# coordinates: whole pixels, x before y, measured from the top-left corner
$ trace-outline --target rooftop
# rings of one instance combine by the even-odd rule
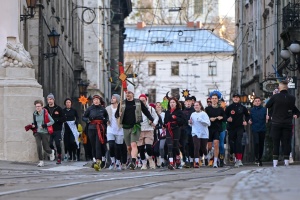
[[[157,53],[231,53],[234,51],[234,47],[227,41],[214,34],[211,30],[182,26],[149,26],[138,29],[136,26],[127,26],[125,33],[127,35],[124,46],[124,51],[134,53],[134,52]]]

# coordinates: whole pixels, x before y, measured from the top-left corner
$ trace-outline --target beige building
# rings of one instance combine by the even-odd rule
[[[235,54],[233,66],[231,92],[245,93],[246,95],[259,96],[266,99],[270,96],[280,80],[299,76],[300,66],[298,66],[297,55],[292,53],[291,44],[295,41],[300,41],[300,27],[298,21],[300,13],[299,5],[299,1],[280,1],[268,0],[262,1],[256,0],[236,1],[236,31],[237,39],[235,43]],[[293,139],[293,149],[298,161],[300,152],[299,141],[300,137],[299,132],[299,120],[296,120],[295,136]],[[297,107],[300,107],[299,100],[299,92],[298,88],[292,88],[288,91],[295,95],[297,100]],[[288,48],[288,60],[283,60],[281,57],[282,54],[287,52],[282,52],[283,48]],[[245,155],[251,160],[251,151]]]

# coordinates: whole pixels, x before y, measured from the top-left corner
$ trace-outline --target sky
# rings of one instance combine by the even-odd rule
[[[219,0],[219,12],[221,16],[225,16],[226,15],[230,17],[234,17],[235,13],[235,4],[234,6],[235,0]]]

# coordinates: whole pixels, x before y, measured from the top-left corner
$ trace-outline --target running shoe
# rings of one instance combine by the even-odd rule
[[[176,167],[178,170],[181,165],[181,159],[179,155],[177,155],[176,158]]]
[[[95,170],[96,171],[100,171],[101,169],[101,164],[102,164],[100,160],[98,160],[95,164],[94,162],[94,166],[93,166]]]
[[[224,165],[224,160],[222,159],[220,159],[220,167],[223,167]]]
[[[141,168],[141,170],[147,170],[148,168],[147,169],[147,164],[143,164]]]
[[[169,164],[168,167],[169,170],[175,170],[175,169],[173,165]]]
[[[131,170],[135,170],[137,166],[136,167],[136,163],[132,162],[129,164],[129,169]]]
[[[258,166],[263,166],[262,161],[259,161]]]
[[[100,168],[101,166],[101,169],[105,169],[106,167],[106,161],[102,161],[101,164]]]
[[[213,164],[213,168],[218,168],[218,166],[216,162]]]
[[[115,163],[111,163],[109,167],[109,170],[113,170],[115,167]]]
[[[116,164],[115,168],[117,171],[121,171],[122,169],[121,165],[117,164]]]
[[[200,166],[198,162],[195,162],[194,164],[194,168],[199,168]]]

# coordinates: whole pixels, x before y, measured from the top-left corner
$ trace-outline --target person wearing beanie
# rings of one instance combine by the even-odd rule
[[[151,170],[156,168],[155,163],[152,157],[152,147],[154,140],[154,129],[156,125],[158,122],[159,118],[155,110],[155,109],[148,105],[147,101],[147,97],[144,93],[139,96],[140,101],[146,106],[154,120],[151,124],[146,116],[147,115],[142,114],[143,120],[141,123],[141,132],[138,143],[137,142],[138,148],[142,162],[142,166],[141,169],[146,171],[147,167],[147,159]]]
[[[55,143],[57,154],[57,160],[56,164],[61,164],[61,152],[62,154],[61,145],[62,136],[61,134],[63,127],[63,123],[66,121],[64,113],[62,108],[59,106],[55,104],[55,99],[53,94],[51,93],[47,96],[47,100],[48,104],[45,107],[53,119],[55,123],[53,125],[53,134],[50,135],[50,148],[54,150],[54,147],[53,142]]]
[[[80,158],[77,154],[77,159],[76,156],[77,149],[81,149],[79,147],[79,140],[78,142],[79,133],[77,129],[78,121],[78,115],[77,111],[73,108],[72,107],[72,101],[70,98],[66,98],[64,101],[65,108],[63,110],[66,119],[66,123],[64,125],[64,129],[63,134],[64,132],[63,138],[65,150],[65,155],[69,154],[69,157],[65,156],[67,160],[72,161],[76,161],[74,160],[80,161]]]
[[[126,92],[126,98],[123,102],[122,100],[122,105],[119,104],[116,112],[115,115],[116,118],[120,118],[119,120],[122,125],[124,134],[124,139],[128,150],[131,154],[132,159],[130,165],[129,163],[129,168],[133,171],[136,167],[136,161],[138,152],[137,143],[139,140],[141,129],[140,130],[141,125],[140,124],[143,120],[142,116],[142,112],[149,120],[149,123],[153,124],[152,123],[154,120],[146,106],[138,99],[134,99],[134,90],[133,86],[129,83]]]
[[[108,114],[106,110],[101,104],[101,100],[102,98],[98,95],[94,95],[93,98],[93,105],[92,105],[85,110],[83,117],[83,121],[89,123],[88,130],[88,136],[91,143],[92,149],[92,154],[94,162],[92,166],[97,171],[98,171],[106,166],[106,156],[105,158],[106,152],[106,127],[108,119]]]
[[[116,117],[115,119],[115,114],[117,110],[118,104],[120,101],[120,95],[116,94],[113,94],[111,98],[111,105],[107,106],[106,109],[109,117],[107,129],[107,139],[109,146],[109,152],[111,160],[111,163],[109,167],[109,170],[114,170],[112,169],[121,170],[122,168],[122,164],[126,166],[127,158],[127,152],[126,145],[124,141],[124,139],[123,128],[118,123]],[[121,156],[122,158],[122,163],[121,160]],[[124,149],[125,146],[125,151]]]

